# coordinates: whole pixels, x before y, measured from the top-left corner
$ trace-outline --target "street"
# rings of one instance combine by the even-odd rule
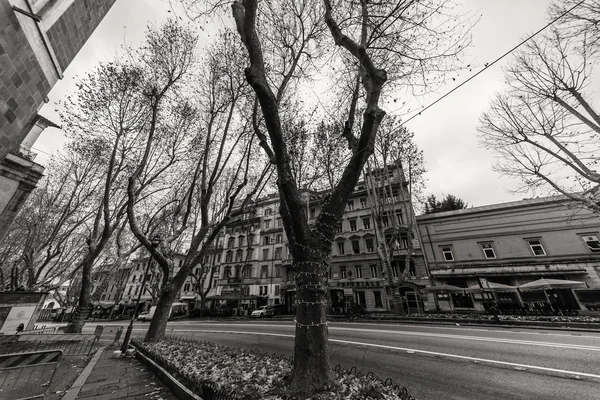
[[[335,322],[329,325],[332,365],[339,364],[347,368],[355,366],[364,373],[371,371],[381,378],[392,378],[399,384],[407,387],[417,399],[597,399],[600,392],[600,333],[560,330],[546,330],[515,328],[437,325],[353,323]],[[237,322],[205,322],[195,321],[169,322],[167,333],[238,347],[257,349],[264,352],[293,355],[294,324],[290,321],[258,320],[248,320]],[[144,335],[149,323],[135,323],[134,336]],[[87,323],[84,332],[92,331],[97,323]],[[100,325],[126,325],[126,322],[111,322]]]

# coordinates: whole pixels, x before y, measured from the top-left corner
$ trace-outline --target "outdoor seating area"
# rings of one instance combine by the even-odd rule
[[[465,288],[447,284],[436,285],[423,289],[422,292],[437,294],[438,302],[446,301],[450,307],[450,311],[454,311],[457,307],[476,309],[476,301],[480,301],[480,305],[487,314],[521,315],[551,315],[574,316],[579,315],[579,303],[575,296],[573,289],[587,287],[584,282],[560,279],[542,278],[516,286],[499,283],[480,278],[479,283]]]

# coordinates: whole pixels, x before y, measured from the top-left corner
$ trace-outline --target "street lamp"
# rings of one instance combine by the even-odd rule
[[[127,329],[126,334],[121,347],[121,352],[124,353],[127,351],[129,344],[133,327],[134,320],[137,314],[141,297],[145,289],[146,277],[148,273],[153,260],[152,254],[151,252],[150,257],[143,276],[142,281],[141,289],[138,295],[134,311],[131,317],[129,325]],[[158,235],[154,235],[151,240],[151,244],[152,248],[156,249],[161,241],[161,237]]]

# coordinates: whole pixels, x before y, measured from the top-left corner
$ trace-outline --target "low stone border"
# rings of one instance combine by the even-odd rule
[[[181,400],[203,400],[200,396],[196,395],[182,384],[174,377],[160,366],[148,357],[141,353],[135,345],[131,345],[136,351],[136,357],[146,365],[156,376],[160,380]]]

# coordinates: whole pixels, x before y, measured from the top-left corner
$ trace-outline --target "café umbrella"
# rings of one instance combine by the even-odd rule
[[[482,287],[478,284],[470,286],[466,289],[467,292],[472,293],[477,293],[482,291],[493,292],[509,292],[516,291],[517,287],[509,285],[488,281],[487,280],[486,286]]]
[[[580,281],[576,281],[556,279],[546,278],[542,278],[535,281],[530,282],[526,284],[521,285],[518,287],[520,291],[534,291],[543,290],[545,296],[548,303],[552,306],[552,302],[546,290],[561,289],[571,289],[583,287],[587,287],[585,283]],[[562,315],[562,311],[558,308],[558,312]]]
[[[585,283],[580,281],[564,280],[558,279],[542,278],[535,281],[530,282],[519,286],[519,290],[524,291],[548,290],[557,289],[570,289],[586,287]]]

